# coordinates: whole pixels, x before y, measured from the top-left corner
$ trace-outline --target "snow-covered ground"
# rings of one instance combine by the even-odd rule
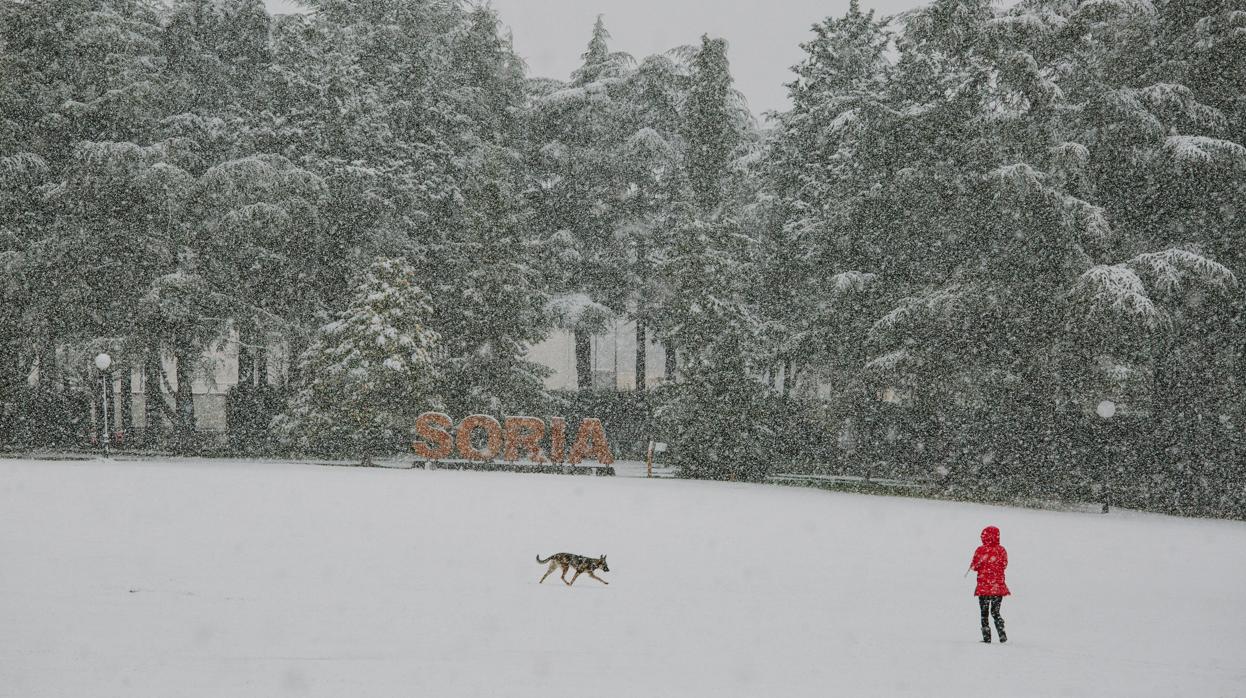
[[[235,462],[0,462],[0,695],[17,697],[464,696],[956,696],[1246,696],[1246,524],[1116,512],[1105,516],[842,494],[794,488],[686,481],[346,468]],[[1009,554],[1008,645],[980,645],[972,579],[962,575],[984,524],[999,525]],[[608,588],[584,576],[570,589],[551,576],[543,585],[534,556],[559,551],[609,555]]]

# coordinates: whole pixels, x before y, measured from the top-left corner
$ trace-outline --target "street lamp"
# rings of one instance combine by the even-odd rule
[[[100,353],[95,358],[94,363],[101,373],[102,385],[102,442],[105,458],[109,457],[109,435],[108,412],[108,391],[109,369],[112,363],[110,355],[106,353]]]

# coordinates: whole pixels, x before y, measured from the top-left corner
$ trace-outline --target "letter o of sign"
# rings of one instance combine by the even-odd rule
[[[502,448],[503,438],[503,430],[497,419],[491,416],[476,414],[464,418],[458,427],[456,443],[460,456],[469,460],[488,461],[496,457]],[[484,451],[475,449],[472,445],[472,435],[475,430],[484,428],[487,433],[487,445]]]

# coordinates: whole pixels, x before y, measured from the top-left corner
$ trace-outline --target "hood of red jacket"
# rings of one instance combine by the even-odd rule
[[[994,526],[988,526],[981,532],[981,539],[984,545],[998,545],[1000,541],[1000,530]]]

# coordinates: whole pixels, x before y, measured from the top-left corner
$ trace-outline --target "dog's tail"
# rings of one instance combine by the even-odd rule
[[[536,561],[541,564],[543,564],[547,562],[555,557],[555,555],[552,555],[545,559],[544,560],[540,559],[539,554],[536,557]]]

